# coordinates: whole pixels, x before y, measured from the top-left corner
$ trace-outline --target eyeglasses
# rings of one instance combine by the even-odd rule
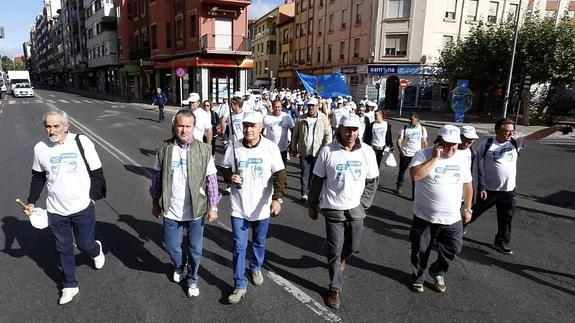
[[[210,107],[212,105],[206,104],[204,104],[204,107]]]

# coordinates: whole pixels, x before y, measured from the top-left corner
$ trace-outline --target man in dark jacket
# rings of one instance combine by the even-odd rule
[[[161,88],[157,88],[157,92],[155,96],[154,94],[152,105],[156,105],[157,103],[159,110],[159,121],[163,121],[165,119],[164,116],[164,107],[167,102],[167,99],[165,95],[162,91]]]

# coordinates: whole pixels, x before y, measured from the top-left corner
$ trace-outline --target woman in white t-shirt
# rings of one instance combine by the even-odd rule
[[[384,152],[386,147],[389,148],[391,154],[393,151],[393,146],[391,128],[387,121],[384,120],[384,113],[379,110],[375,112],[375,121],[370,124],[366,130],[366,138],[365,142],[371,146],[375,152],[376,156],[377,165],[380,167],[383,157]]]

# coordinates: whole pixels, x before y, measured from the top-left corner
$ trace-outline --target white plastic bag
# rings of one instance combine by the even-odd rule
[[[39,229],[44,229],[48,227],[48,220],[47,213],[46,209],[38,208],[34,208],[30,217],[30,221],[33,227]]]
[[[389,153],[385,161],[385,165],[389,167],[397,167],[397,163],[394,157],[393,153]]]

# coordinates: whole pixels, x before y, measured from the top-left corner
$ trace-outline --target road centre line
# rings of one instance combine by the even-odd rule
[[[268,269],[268,273],[267,276],[275,283],[284,289],[287,293],[291,295],[315,313],[327,321],[333,322],[337,322],[341,321],[341,318],[316,301],[310,296],[286,279]],[[122,157],[136,167],[142,167],[141,165],[132,159],[109,142],[99,136],[87,127],[68,115],[69,120],[73,122],[75,126],[86,133],[95,142],[119,161],[124,164],[127,164],[120,156]],[[216,223],[221,227],[232,233],[232,229],[217,219]],[[58,108],[52,104],[46,103],[52,110],[58,110]],[[148,175],[152,175],[149,171],[145,171]]]

